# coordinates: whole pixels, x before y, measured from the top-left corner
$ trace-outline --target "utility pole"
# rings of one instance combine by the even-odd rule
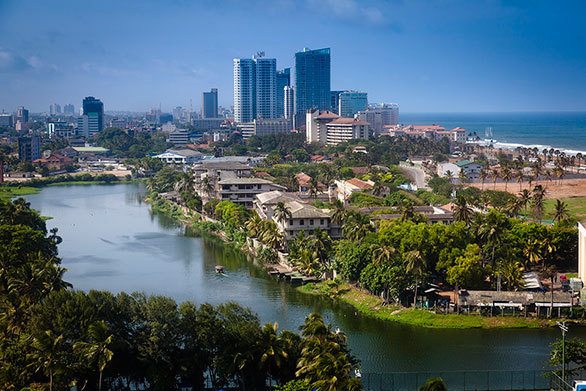
[[[560,327],[562,334],[562,379],[565,383],[566,380],[565,375],[565,335],[568,331],[568,327],[565,325],[565,321],[561,323],[559,322],[556,323],[558,327]]]

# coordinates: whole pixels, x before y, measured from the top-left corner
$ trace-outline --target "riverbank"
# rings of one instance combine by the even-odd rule
[[[504,317],[500,316],[490,317],[475,315],[439,314],[424,310],[405,308],[401,306],[386,304],[378,297],[362,291],[345,283],[339,285],[326,281],[318,283],[311,283],[297,287],[298,291],[306,294],[323,296],[346,303],[352,306],[362,314],[383,320],[430,328],[468,329],[472,328],[491,329],[515,329],[526,328],[537,329],[555,326],[557,320],[519,317]]]

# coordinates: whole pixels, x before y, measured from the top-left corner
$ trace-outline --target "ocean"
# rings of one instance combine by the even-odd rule
[[[434,124],[441,125],[447,129],[451,129],[460,126],[469,132],[476,132],[481,139],[485,139],[485,128],[492,127],[492,139],[496,140],[495,147],[506,149],[514,149],[519,146],[536,147],[541,151],[545,148],[554,148],[569,154],[575,154],[579,152],[586,155],[586,112],[525,112],[521,113],[400,113],[399,121],[403,124],[423,125]]]

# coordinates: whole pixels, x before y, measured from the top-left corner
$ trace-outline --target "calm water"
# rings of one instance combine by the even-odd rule
[[[419,328],[374,320],[357,314],[348,306],[335,304],[328,300],[300,294],[288,283],[271,278],[262,270],[246,262],[245,258],[216,242],[194,237],[168,219],[151,213],[148,205],[140,201],[145,189],[136,183],[111,185],[69,186],[49,187],[27,198],[43,215],[55,217],[47,222],[49,228],[56,226],[64,240],[60,247],[63,264],[68,270],[64,278],[82,290],[96,289],[120,292],[144,291],[148,293],[172,296],[178,301],[191,300],[197,303],[209,302],[215,304],[232,300],[249,307],[258,313],[262,322],[278,322],[280,329],[296,330],[310,312],[320,311],[328,321],[348,333],[350,347],[361,358],[364,372],[464,370],[516,370],[541,368],[548,355],[548,345],[560,333],[556,330],[442,330]],[[215,275],[214,266],[218,264],[224,265],[228,273],[224,276]],[[568,336],[586,336],[585,330],[573,329]]]
[[[491,126],[494,139],[498,142],[496,147],[509,148],[515,148],[521,145],[536,147],[540,149],[552,147],[574,153],[579,152],[586,153],[586,112],[554,112],[550,113],[416,113],[400,113],[400,123],[407,124],[421,125],[428,124],[437,124],[450,129],[459,126],[464,128],[471,132],[476,132],[480,137],[484,138],[486,128]]]

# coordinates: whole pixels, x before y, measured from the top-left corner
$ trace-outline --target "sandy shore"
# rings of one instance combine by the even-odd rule
[[[551,199],[573,198],[580,197],[586,197],[586,177],[584,178],[579,178],[563,179],[562,181],[556,180],[549,181],[545,180],[534,181],[529,189],[529,183],[525,181],[522,184],[521,189],[527,189],[531,190],[535,185],[540,184],[546,188],[546,198]],[[484,190],[494,190],[505,191],[505,185],[506,187],[506,191],[516,195],[520,192],[519,184],[516,182],[509,182],[507,186],[502,182],[497,182],[495,187],[494,183],[487,181],[484,185]],[[483,188],[481,183],[474,183],[469,185],[479,188]]]

